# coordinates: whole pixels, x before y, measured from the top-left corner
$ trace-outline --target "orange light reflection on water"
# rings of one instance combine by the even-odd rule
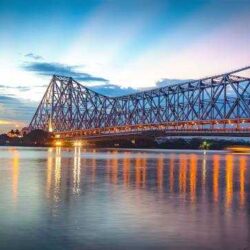
[[[123,162],[123,183],[126,184],[124,185],[128,187],[130,182],[130,162],[129,153],[125,152],[125,156]]]
[[[61,147],[56,147],[55,165],[55,195],[54,197],[56,201],[58,200],[58,196],[60,188],[61,178]]]
[[[16,204],[17,201],[18,190],[19,178],[19,170],[20,158],[19,153],[15,148],[12,152],[13,156],[12,169],[12,187],[13,199]]]
[[[240,170],[240,205],[243,206],[244,206],[245,202],[245,178],[246,170],[247,160],[245,156],[241,156],[240,159],[239,172]]]
[[[226,185],[225,198],[225,203],[226,207],[230,207],[232,202],[233,194],[233,159],[233,155],[227,155],[226,158]]]
[[[52,172],[53,160],[52,156],[53,148],[49,148],[48,150],[47,163],[47,189],[46,187],[47,193],[47,197],[51,196],[50,195],[51,186],[52,182]]]
[[[157,179],[158,191],[162,192],[161,191],[163,190],[164,178],[164,159],[162,155],[163,154],[160,154],[157,162]]]
[[[218,186],[219,180],[219,172],[220,156],[218,155],[214,155],[213,158],[213,198],[214,202],[218,202],[219,192]]]
[[[179,178],[179,189],[180,193],[186,193],[186,176],[187,160],[186,155],[182,154],[180,154],[180,161]]]
[[[190,157],[191,157],[190,162],[190,188],[191,200],[194,201],[195,201],[196,197],[196,186],[197,170],[197,155],[192,154]]]
[[[170,192],[173,192],[174,188],[174,155],[171,155],[170,162],[170,164],[169,173],[170,171],[169,176],[169,180]]]

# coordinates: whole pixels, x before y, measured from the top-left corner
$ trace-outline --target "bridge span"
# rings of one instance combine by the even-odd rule
[[[30,129],[40,129],[54,133],[58,137],[68,139],[81,139],[92,140],[118,137],[149,136],[154,137],[167,135],[169,136],[173,135],[228,136],[242,136],[246,137],[250,136],[250,66],[227,73],[159,88],[127,95],[115,97],[111,97],[99,94],[69,77],[54,75],[29,125]]]

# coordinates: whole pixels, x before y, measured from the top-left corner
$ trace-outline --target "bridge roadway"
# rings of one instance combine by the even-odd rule
[[[205,121],[199,121],[185,122],[158,124],[151,124],[128,126],[113,127],[79,130],[56,132],[54,132],[55,137],[64,139],[69,140],[81,139],[89,141],[102,140],[111,140],[115,137],[116,138],[125,138],[129,139],[143,137],[151,137],[178,136],[222,136],[226,137],[230,136],[235,137],[250,137],[250,129],[248,124],[250,123],[250,119],[233,119],[235,120]],[[207,125],[211,126],[209,128],[204,127]],[[245,123],[248,126],[242,127]],[[213,124],[212,126],[209,125]]]

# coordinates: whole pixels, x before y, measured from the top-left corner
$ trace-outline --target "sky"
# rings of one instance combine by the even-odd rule
[[[13,128],[21,128],[29,123],[41,98],[53,74],[60,74],[73,77],[78,81],[100,93],[112,95],[119,95],[131,93],[142,89],[155,87],[180,80],[195,79],[228,71],[250,65],[250,0],[218,0],[214,1],[204,0],[175,1],[171,0],[57,0],[0,0],[0,133]]]

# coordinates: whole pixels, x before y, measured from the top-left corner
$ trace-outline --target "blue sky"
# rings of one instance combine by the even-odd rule
[[[52,74],[56,73],[74,77],[81,82],[97,91],[114,95],[126,94],[144,88],[152,87],[164,83],[164,79],[193,79],[224,72],[250,64],[250,2],[246,0],[189,1],[147,0],[122,1],[116,0],[96,1],[72,0],[68,1],[58,0],[42,1],[0,0],[0,132],[15,126],[24,126],[29,122],[38,102],[41,98]]]

